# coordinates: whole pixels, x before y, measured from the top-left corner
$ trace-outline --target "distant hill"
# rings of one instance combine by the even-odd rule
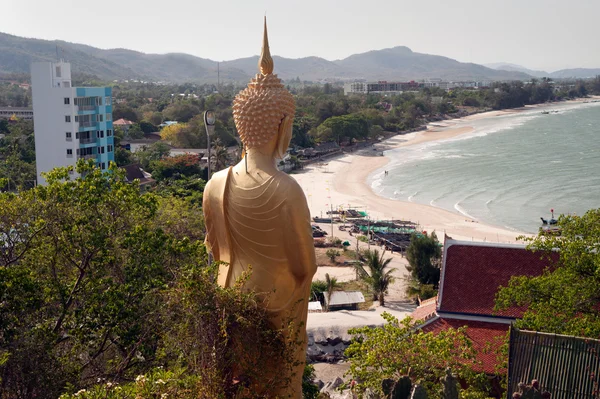
[[[549,73],[545,71],[532,70],[519,65],[507,63],[494,63],[490,64],[486,64],[487,67],[498,70],[513,71],[522,72],[535,77],[549,77],[555,79],[578,79],[593,78],[600,75],[600,68],[583,68],[565,69]]]
[[[527,68],[520,65],[513,64],[507,63],[493,63],[491,64],[485,64],[487,67],[498,70],[522,72],[534,77],[550,77],[551,74],[545,71],[537,70],[532,70]]]
[[[577,68],[573,69],[565,69],[553,72],[549,77],[558,79],[562,78],[575,78],[580,79],[589,78],[593,78],[600,75],[600,68]]]
[[[217,82],[217,62],[186,54],[175,53],[165,54],[148,54],[125,49],[104,50],[81,44],[25,38],[0,33],[0,72],[28,73],[31,61],[48,61],[57,59],[57,46],[59,46],[59,56],[72,63],[74,73],[94,75],[103,80],[128,79],[173,82]],[[529,79],[529,75],[520,71],[497,70],[473,63],[462,63],[446,57],[413,52],[409,48],[401,46],[353,55],[341,60],[331,61],[317,57],[308,57],[297,59],[274,57],[276,73],[283,79],[322,80],[350,80],[355,79],[378,80],[416,80],[430,78],[440,78],[450,80],[510,80]],[[222,62],[219,66],[221,81],[247,82],[249,78],[257,73],[258,56]]]

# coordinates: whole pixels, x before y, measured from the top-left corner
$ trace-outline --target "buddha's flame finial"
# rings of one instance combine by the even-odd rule
[[[268,39],[267,29],[266,16],[264,18],[264,25],[263,44],[258,66],[260,71],[262,75],[268,75],[273,73],[274,63],[270,53]]]

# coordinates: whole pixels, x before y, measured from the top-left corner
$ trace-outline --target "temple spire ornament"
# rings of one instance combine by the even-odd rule
[[[262,75],[269,75],[273,73],[274,67],[274,63],[270,53],[267,28],[266,15],[264,18],[264,22],[263,43],[258,65],[260,71]]]

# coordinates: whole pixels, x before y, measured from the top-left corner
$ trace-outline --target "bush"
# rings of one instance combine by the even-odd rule
[[[326,251],[326,255],[328,256],[331,261],[335,263],[337,257],[340,256],[340,252],[337,250],[334,249],[330,249]]]

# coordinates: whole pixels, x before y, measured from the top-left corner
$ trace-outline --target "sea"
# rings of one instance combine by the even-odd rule
[[[588,209],[600,208],[600,102],[559,103],[541,108],[530,108],[517,113],[483,118],[478,120],[459,120],[453,127],[472,126],[474,131],[454,138],[390,150],[384,154],[392,160],[384,168],[375,172],[369,177],[374,192],[388,198],[426,204],[448,210],[485,223],[527,233],[536,233],[541,225],[540,217],[550,220],[553,209],[555,218],[560,214],[584,214]]]

